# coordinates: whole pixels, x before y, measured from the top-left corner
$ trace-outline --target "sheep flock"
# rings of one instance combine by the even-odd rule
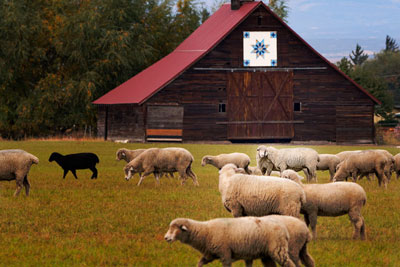
[[[385,150],[372,149],[368,150],[344,151],[337,154],[320,154],[312,148],[278,148],[261,145],[254,152],[256,166],[250,166],[250,157],[243,153],[204,155],[201,161],[201,166],[213,172],[219,186],[213,190],[219,191],[222,205],[233,218],[211,218],[207,221],[200,221],[188,218],[177,218],[172,220],[163,238],[168,242],[179,241],[190,246],[199,251],[202,255],[198,262],[198,267],[219,259],[224,266],[230,266],[234,261],[243,260],[247,266],[252,266],[253,260],[261,259],[263,266],[273,266],[277,263],[282,266],[315,266],[314,260],[307,250],[307,244],[312,241],[318,243],[316,227],[318,216],[332,217],[348,215],[354,227],[353,239],[367,239],[365,227],[367,223],[362,216],[362,209],[367,203],[367,194],[357,181],[366,175],[369,180],[375,174],[379,187],[387,188],[393,172],[400,178],[400,153],[394,156]],[[199,186],[198,178],[193,169],[194,156],[187,149],[175,147],[130,150],[122,147],[116,151],[116,160],[124,160],[126,163],[122,170],[127,182],[138,172],[140,179],[136,185],[140,186],[146,176],[154,175],[157,187],[162,187],[160,179],[165,174],[174,180],[174,173],[178,173],[182,187],[189,177],[195,186]],[[17,197],[23,186],[28,197],[30,190],[28,175],[32,164],[39,164],[39,158],[25,151],[18,149],[0,150],[0,181],[16,180],[17,189],[13,195]],[[97,179],[98,173],[95,165],[100,163],[98,156],[89,152],[64,155],[55,152],[50,155],[49,162],[55,161],[64,170],[63,179],[70,170],[77,180],[76,169],[92,169],[92,179]],[[317,183],[317,171],[329,171],[330,183]],[[303,171],[307,182],[302,184],[302,177],[298,171]]]

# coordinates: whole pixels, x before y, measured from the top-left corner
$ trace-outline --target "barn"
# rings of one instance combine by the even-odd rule
[[[110,140],[121,139],[144,142],[149,141],[256,141],[326,141],[340,143],[374,143],[374,106],[381,102],[343,73],[314,49],[262,2],[232,2],[232,4],[225,4],[207,20],[171,53],[92,103],[98,105],[98,135]]]

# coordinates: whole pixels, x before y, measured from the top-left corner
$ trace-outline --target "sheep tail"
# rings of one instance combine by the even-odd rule
[[[95,155],[95,159],[96,161],[94,162],[99,163],[100,162],[98,157],[99,156]]]

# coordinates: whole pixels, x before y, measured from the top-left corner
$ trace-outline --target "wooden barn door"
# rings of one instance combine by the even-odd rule
[[[182,141],[183,125],[183,116],[184,110],[183,106],[152,105],[147,107],[147,114],[146,137],[146,141]]]
[[[228,119],[228,139],[290,139],[294,137],[293,114],[293,72],[282,72],[275,71],[271,72],[232,72],[228,74],[227,85],[227,94],[228,101],[227,105]]]

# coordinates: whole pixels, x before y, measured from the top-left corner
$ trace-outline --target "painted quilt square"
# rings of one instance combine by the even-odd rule
[[[247,32],[243,32],[243,65],[246,67],[255,67],[266,66],[268,67],[273,66],[277,66],[277,35],[276,31],[260,32],[249,32],[245,31]]]

